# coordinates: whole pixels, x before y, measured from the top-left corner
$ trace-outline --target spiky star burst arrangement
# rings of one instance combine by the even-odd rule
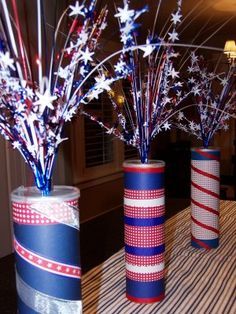
[[[108,125],[104,123],[97,117],[92,115],[86,110],[81,111],[84,115],[99,123],[101,127],[105,128],[108,133],[113,134],[128,144],[137,147],[140,157],[142,163],[147,163],[151,142],[160,131],[169,130],[171,126],[168,119],[184,100],[190,95],[191,91],[184,93],[182,89],[183,83],[179,77],[179,73],[175,70],[174,61],[178,56],[173,47],[174,43],[179,39],[177,30],[182,18],[181,9],[182,0],[177,0],[177,10],[171,15],[170,24],[164,36],[158,36],[154,34],[154,31],[149,33],[146,40],[146,45],[137,46],[138,32],[138,25],[135,20],[143,13],[147,11],[147,6],[140,10],[134,10],[129,8],[129,1],[124,0],[124,8],[118,8],[115,16],[119,18],[121,37],[121,41],[123,44],[123,52],[115,68],[117,74],[126,73],[126,78],[127,88],[121,92],[125,103],[121,106],[117,101],[112,92],[109,93],[114,109],[116,116],[116,120],[113,125]],[[157,16],[159,8],[157,5]]]
[[[42,0],[37,0],[37,18],[38,49],[37,64],[32,60],[29,39],[31,35],[27,23],[24,31],[27,35],[27,40],[23,40],[22,22],[19,17],[16,0],[12,0],[12,8],[13,16],[11,16],[6,0],[1,0],[0,43],[0,133],[12,144],[13,148],[18,149],[33,171],[37,187],[46,195],[50,192],[52,172],[59,144],[65,140],[62,136],[64,123],[71,120],[81,103],[87,103],[105,90],[109,90],[109,85],[123,76],[122,71],[118,72],[116,76],[104,74],[103,67],[96,65],[97,71],[94,71],[95,58],[94,54],[101,34],[106,25],[107,11],[105,7],[99,14],[95,13],[96,0],[89,1],[89,5],[81,4],[77,1],[64,12],[55,28],[55,34],[51,49],[50,62],[45,65],[46,56],[42,52],[48,48],[43,46],[46,35],[45,29],[43,4]],[[65,34],[63,22],[66,18],[72,22],[69,31]],[[34,72],[38,72],[38,81],[36,82]],[[59,46],[58,42],[63,40],[63,44]]]
[[[208,148],[209,145],[214,135],[218,130],[222,129],[226,131],[229,128],[228,121],[231,115],[235,112],[236,106],[236,93],[235,89],[236,79],[236,66],[233,62],[226,73],[216,73],[216,71],[209,71],[206,62],[202,56],[198,56],[192,51],[190,59],[190,65],[188,68],[188,76],[189,76],[187,84],[192,91],[192,104],[196,109],[197,115],[192,119],[181,110],[177,115],[177,119],[176,126],[184,131],[192,134],[202,141],[204,148]]]

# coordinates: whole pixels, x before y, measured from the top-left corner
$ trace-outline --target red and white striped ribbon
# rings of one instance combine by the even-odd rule
[[[220,172],[219,165],[219,161],[215,160],[192,160],[191,169],[191,228],[192,236],[197,239],[211,240],[217,238],[219,233],[219,190],[220,186],[219,181]]]

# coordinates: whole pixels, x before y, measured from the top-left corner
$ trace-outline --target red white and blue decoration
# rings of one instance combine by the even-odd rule
[[[188,87],[192,92],[192,103],[185,107],[191,107],[191,111],[185,114],[182,110],[178,112],[175,125],[182,130],[193,135],[202,142],[203,148],[198,148],[192,149],[191,168],[191,242],[194,247],[207,249],[216,248],[219,244],[219,199],[220,177],[220,153],[219,149],[210,149],[209,146],[213,141],[214,135],[220,130],[228,131],[229,125],[229,119],[235,111],[236,98],[235,85],[235,81],[236,67],[234,63],[230,64],[227,71],[223,72],[218,70],[218,62],[211,71],[209,65],[203,56],[197,54],[193,51],[190,56],[190,64],[187,69],[188,75],[187,83]]]
[[[219,149],[193,148],[191,154],[191,245],[197,248],[208,249],[217,248],[219,244],[219,202],[220,180],[220,153]]]
[[[208,148],[212,141],[215,134],[220,130],[228,131],[229,127],[229,120],[235,112],[236,108],[236,93],[235,89],[236,77],[236,65],[233,63],[229,65],[227,71],[218,70],[218,62],[213,71],[209,70],[210,66],[202,55],[197,55],[194,51],[190,55],[190,63],[188,67],[187,84],[188,88],[191,92],[192,104],[186,107],[191,107],[191,115],[186,114],[181,109],[178,113],[175,125],[182,130],[193,135],[202,141],[203,148]]]
[[[67,314],[82,313],[81,288],[80,250],[79,239],[79,227],[78,204],[79,191],[76,188],[63,186],[55,186],[54,191],[51,196],[42,197],[39,191],[36,187],[26,188],[21,187],[12,192],[12,199],[14,230],[14,242],[16,265],[16,282],[18,298],[18,309],[19,313],[63,313]]]
[[[79,3],[77,0],[74,5],[69,5],[58,20],[52,25],[46,20],[46,13],[45,2],[41,0],[36,0],[30,8],[24,2],[0,0],[1,15],[0,26],[0,134],[12,144],[13,148],[18,150],[34,174],[36,185],[45,196],[51,192],[51,178],[59,145],[68,138],[63,137],[64,124],[73,118],[81,104],[86,104],[103,92],[109,90],[112,83],[124,76],[123,70],[116,74],[110,74],[103,64],[104,60],[98,61],[95,54],[101,34],[106,27],[107,11],[105,7],[96,13],[96,0]],[[28,18],[33,8],[35,16],[35,24],[30,23]],[[37,45],[37,54],[31,49]],[[37,34],[36,43],[32,42],[35,34]],[[58,12],[55,5],[55,17]],[[65,25],[69,26],[67,31]],[[52,31],[54,36],[50,35]]]
[[[109,94],[114,113],[114,123],[103,122],[103,118],[94,115],[93,110],[89,111],[88,106],[81,111],[84,115],[95,121],[110,134],[112,134],[127,144],[137,148],[142,163],[147,163],[150,151],[151,143],[160,132],[170,130],[172,125],[169,120],[190,95],[192,90],[185,92],[183,88],[185,82],[180,78],[178,68],[178,54],[174,48],[179,39],[179,27],[182,20],[181,5],[182,7],[182,0],[177,0],[176,9],[170,16],[159,35],[155,33],[156,26],[161,7],[165,2],[157,1],[156,19],[154,20],[153,30],[148,32],[146,39],[146,44],[139,44],[138,36],[141,31],[140,26],[136,21],[141,15],[148,11],[147,6],[139,10],[131,9],[129,1],[124,0],[124,8],[118,7],[116,16],[119,20],[121,41],[123,44],[123,52],[120,57],[118,62],[115,66],[116,73],[118,76],[126,74],[122,85],[119,86],[118,91],[114,89]],[[123,102],[117,101],[123,99]]]
[[[139,161],[131,161],[124,162],[124,202],[125,244],[126,278],[126,295],[129,300],[140,303],[149,303],[161,301],[165,297],[164,274],[164,253],[165,249],[164,238],[165,203],[164,188],[164,162],[158,161],[150,161],[149,164],[143,164]]]

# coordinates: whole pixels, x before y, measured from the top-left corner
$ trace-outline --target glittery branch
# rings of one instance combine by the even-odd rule
[[[196,114],[191,118],[183,110],[178,113],[174,124],[179,128],[186,132],[190,133],[194,135],[203,142],[203,146],[207,148],[216,132],[221,129],[228,130],[228,121],[230,117],[235,112],[236,106],[236,92],[234,88],[236,81],[235,77],[236,73],[236,67],[233,63],[229,68],[227,72],[223,73],[210,72],[203,57],[199,56],[192,52],[190,58],[190,64],[188,67],[188,80],[187,78],[188,87],[192,95],[192,103],[196,110]]]

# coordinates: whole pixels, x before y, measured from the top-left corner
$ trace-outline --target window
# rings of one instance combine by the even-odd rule
[[[66,148],[68,157],[70,161],[67,166],[68,172],[68,177],[72,177],[73,184],[76,184],[93,180],[94,182],[103,178],[109,180],[109,176],[122,175],[122,165],[124,157],[124,152],[123,143],[112,135],[106,133],[106,131],[97,123],[84,116],[77,116],[69,126],[69,136],[68,147]],[[100,117],[103,122],[107,123],[112,121],[113,109],[107,95],[103,92],[98,100],[94,100],[90,103],[86,105],[86,111],[95,116]],[[73,169],[71,169],[71,165],[73,165]]]
[[[105,129],[101,127],[98,123],[85,116],[79,116],[74,121],[71,128],[70,153],[72,159],[73,169],[72,178],[73,176],[73,183],[76,184],[89,181],[105,180],[115,176],[122,175],[123,171],[122,166],[124,160],[138,158],[138,152],[136,148],[127,145],[113,135],[107,133]],[[109,96],[105,93],[101,93],[99,99],[94,99],[84,107],[86,113],[90,114],[100,120],[105,124],[112,126],[113,117],[114,111]],[[115,86],[117,95],[121,94],[119,87]],[[127,86],[123,86],[124,90]]]
[[[85,118],[84,123],[85,147],[85,167],[87,168],[105,164],[113,162],[114,158],[114,154],[113,139],[112,135],[107,134],[105,130],[98,124],[88,118]],[[95,100],[91,103],[87,105],[86,111],[95,116],[105,123],[109,123],[112,119],[113,110],[108,97],[106,93],[102,93],[98,100]]]

